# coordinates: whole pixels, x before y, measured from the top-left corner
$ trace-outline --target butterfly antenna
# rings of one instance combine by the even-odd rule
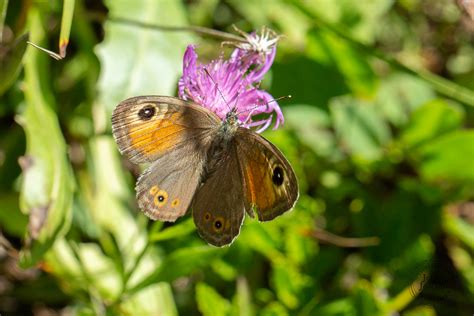
[[[204,68],[205,73],[207,74],[213,83],[214,83],[217,90],[222,98],[229,109],[231,111],[232,109],[227,101],[224,96],[222,92],[219,88],[218,85],[212,77],[210,73],[208,72],[207,68]]]
[[[240,92],[237,92],[237,93],[233,109],[236,109],[237,107],[238,101],[240,96]]]
[[[260,106],[265,105],[269,106],[268,105],[269,103],[278,101],[286,98],[290,99],[293,97],[290,95],[286,95],[288,96],[282,96],[275,99],[270,100],[264,104],[255,105],[255,106],[250,109],[250,112],[249,117],[254,110]],[[248,111],[246,110],[244,111],[238,112],[237,115],[242,114],[242,113]]]

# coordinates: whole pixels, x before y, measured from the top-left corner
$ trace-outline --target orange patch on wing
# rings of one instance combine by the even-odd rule
[[[265,210],[271,207],[274,203],[277,197],[276,196],[271,177],[269,175],[268,170],[264,169],[265,164],[261,164],[254,161],[248,160],[245,169],[245,181],[247,185],[247,192],[246,196],[250,199],[249,204],[255,204],[259,210]]]
[[[181,125],[175,124],[175,122],[180,123],[181,113],[177,112],[164,119],[145,121],[140,121],[134,124],[130,127],[129,134],[131,145],[131,147],[145,154],[153,155],[154,154],[160,154],[166,152],[176,144],[184,139],[184,131],[187,129]]]

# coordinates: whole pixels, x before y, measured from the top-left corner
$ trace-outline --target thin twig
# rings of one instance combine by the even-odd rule
[[[27,43],[36,48],[46,53],[51,57],[57,60],[60,60],[64,58],[60,56],[60,55],[54,52],[37,45],[29,41],[27,41]]]
[[[349,248],[366,247],[379,245],[380,241],[381,240],[377,237],[353,238],[344,237],[336,235],[320,228],[315,229],[317,230],[305,232],[306,234],[319,240],[319,241],[341,247]]]
[[[198,33],[199,34],[211,36],[233,41],[244,42],[247,40],[242,37],[233,34],[212,29],[204,27],[196,26],[167,26],[159,25],[138,21],[128,19],[119,17],[109,17],[107,20],[111,22],[127,24],[140,27],[157,30],[164,31],[173,31],[182,32],[182,31]]]

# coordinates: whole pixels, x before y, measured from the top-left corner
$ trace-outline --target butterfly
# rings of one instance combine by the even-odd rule
[[[285,157],[272,143],[252,130],[242,127],[235,109],[230,110],[223,121],[215,113],[193,102],[165,96],[140,96],[127,99],[118,104],[112,115],[112,130],[120,152],[134,164],[150,163],[149,167],[139,176],[136,185],[136,197],[140,208],[150,219],[172,222],[185,214],[190,207],[199,235],[211,245],[222,246],[230,244],[239,233],[246,212],[251,218],[256,215],[259,221],[269,221],[293,208],[299,196],[297,180],[293,169]]]

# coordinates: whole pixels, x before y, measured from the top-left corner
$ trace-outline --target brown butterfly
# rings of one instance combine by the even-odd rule
[[[113,134],[121,153],[134,163],[152,163],[139,178],[136,185],[138,205],[146,215],[155,220],[166,221],[174,221],[185,214],[190,206],[197,229],[202,238],[212,245],[219,246],[230,244],[239,233],[245,212],[253,218],[256,212],[259,221],[269,221],[292,208],[298,197],[298,184],[292,167],[279,150],[266,139],[253,131],[240,126],[235,109],[231,110],[224,121],[209,110],[197,104],[172,97],[160,96],[139,96],[122,101],[115,109],[112,118]]]

